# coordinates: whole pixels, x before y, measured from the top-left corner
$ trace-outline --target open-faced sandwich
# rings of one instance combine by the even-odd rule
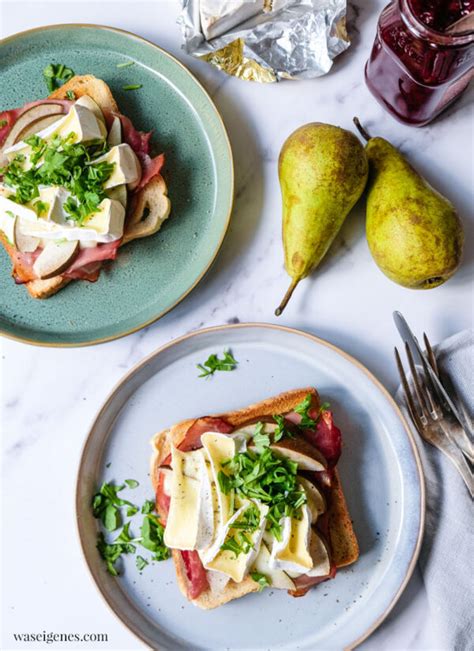
[[[74,279],[97,281],[103,261],[115,259],[119,246],[137,238],[148,236],[158,231],[171,210],[166,185],[160,173],[164,162],[164,154],[151,158],[150,153],[150,133],[137,131],[127,116],[121,114],[107,83],[90,75],[75,76],[45,99],[0,114],[0,239],[12,260],[14,280],[25,285],[32,297],[46,299]]]
[[[288,392],[241,410],[215,416],[183,421],[155,435],[152,441],[151,477],[156,496],[156,507],[164,529],[164,542],[172,551],[178,583],[182,593],[198,607],[210,609],[268,586],[287,590],[291,596],[303,596],[314,585],[335,577],[337,569],[357,561],[359,551],[336,468],[341,451],[341,432],[334,424],[326,405],[321,405],[316,390],[304,388]]]

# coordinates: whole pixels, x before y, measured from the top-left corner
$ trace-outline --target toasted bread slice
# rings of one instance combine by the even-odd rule
[[[141,190],[137,193],[134,211],[127,219],[121,245],[131,242],[135,239],[152,235],[157,232],[170,214],[171,206],[167,193],[166,183],[161,175],[157,175]],[[67,92],[72,91],[76,98],[86,95],[94,99],[103,112],[120,112],[108,84],[92,75],[74,76],[61,87],[55,90],[48,98],[53,99],[67,99]],[[61,275],[48,279],[37,279],[25,283],[27,290],[33,298],[44,299],[50,297],[68,284],[71,280]]]
[[[354,563],[359,558],[359,549],[337,471],[336,478],[331,489],[331,499],[328,513],[330,538],[333,560],[338,568]],[[269,416],[291,412],[310,392],[319,400],[318,391],[310,387],[286,392],[239,410],[217,415],[236,428],[240,427],[249,422]],[[194,423],[196,419],[188,419],[154,435],[151,442],[153,450],[151,458],[150,473],[155,495],[158,487],[159,471],[161,465],[171,452],[171,446],[178,446],[184,438],[190,426]],[[191,602],[204,609],[212,609],[250,593],[258,591],[259,585],[247,576],[239,585],[230,579],[223,589],[208,589]],[[173,550],[172,554],[179,587],[187,599],[187,581],[185,569],[179,551]]]

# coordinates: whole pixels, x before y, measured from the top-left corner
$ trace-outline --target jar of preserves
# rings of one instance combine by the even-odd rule
[[[471,27],[474,16],[474,0],[393,0],[382,12],[378,22],[377,33],[370,58],[366,65],[365,74],[368,87],[381,104],[396,118],[405,123],[421,127],[430,122],[460,95],[474,76],[474,32]]]

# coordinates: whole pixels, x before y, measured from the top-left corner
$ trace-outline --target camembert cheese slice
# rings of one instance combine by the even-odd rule
[[[172,471],[170,505],[164,536],[164,542],[169,548],[184,550],[192,550],[205,548],[211,543],[214,531],[214,519],[211,488],[204,454],[202,449],[188,452],[181,452],[176,448],[172,448]]]

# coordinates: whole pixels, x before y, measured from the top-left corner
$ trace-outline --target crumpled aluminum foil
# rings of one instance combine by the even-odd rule
[[[272,82],[284,79],[308,79],[326,74],[330,69],[335,57],[349,47],[350,43],[346,29],[346,0],[182,0],[182,11],[177,23],[181,24],[184,40],[184,48],[189,54],[205,60],[229,74],[247,80],[263,82]]]

